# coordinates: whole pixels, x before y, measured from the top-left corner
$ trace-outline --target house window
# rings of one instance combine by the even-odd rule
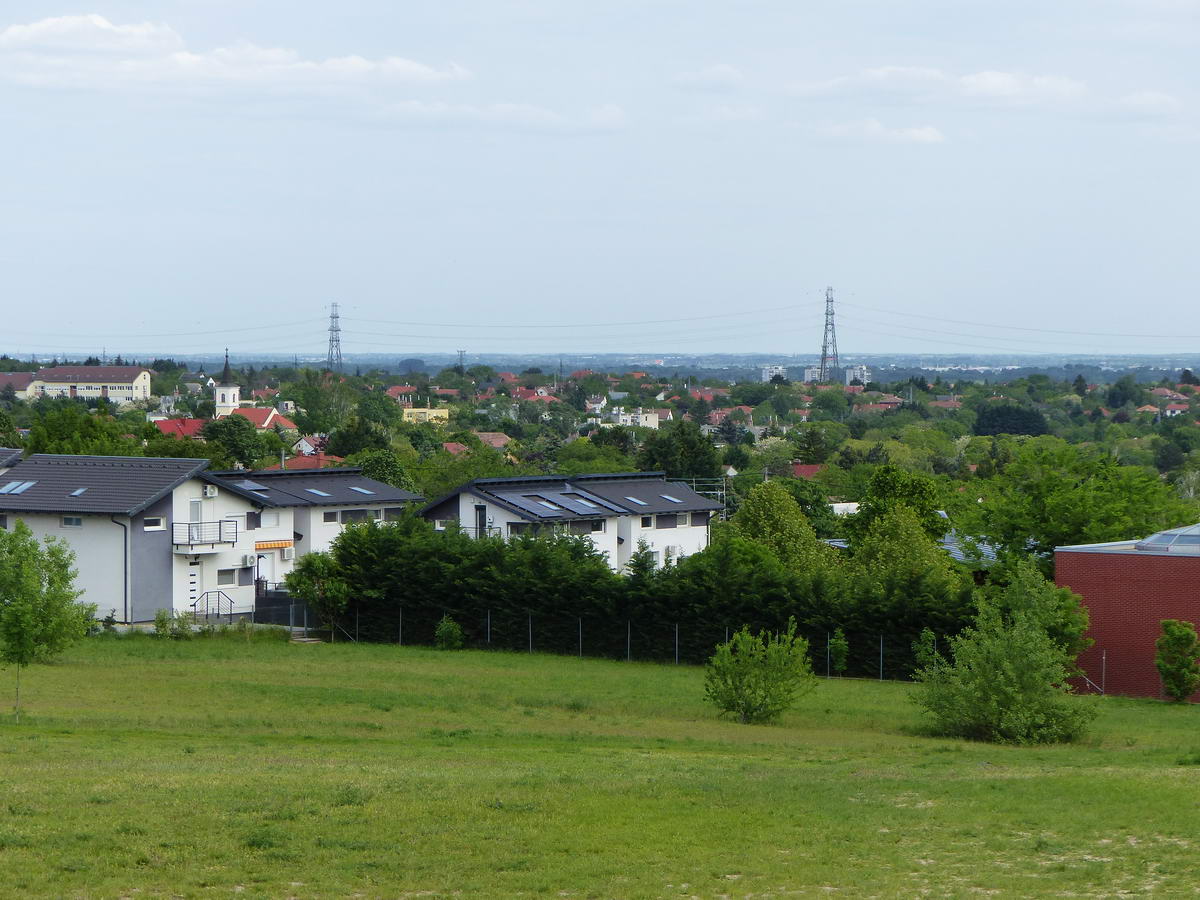
[[[678,514],[661,514],[656,517],[656,526],[658,529],[671,528],[676,528],[678,524]]]
[[[603,519],[595,519],[593,520],[576,520],[570,523],[570,530],[572,534],[583,535],[605,531],[605,523]]]
[[[278,511],[264,511],[260,513],[259,523],[261,527],[277,527],[280,523],[280,515]]]
[[[653,528],[653,516],[642,516],[640,519],[640,524],[642,528]]]
[[[710,512],[706,511],[697,511],[691,513],[691,525],[696,526],[704,526],[708,524],[710,516]]]
[[[448,529],[453,520],[449,519],[434,519],[434,528],[438,531],[444,531]]]
[[[519,522],[508,523],[508,527],[510,536],[515,535],[519,535],[528,533],[530,529],[529,523]]]
[[[328,523],[336,523],[338,520],[338,515],[336,511],[323,511],[323,522]]]
[[[0,530],[7,530],[7,516],[3,515],[0,515]]]
[[[236,584],[237,578],[237,569],[221,569],[217,571],[217,580],[216,582],[218,586],[232,586]]]
[[[369,516],[369,511],[364,509],[348,509],[341,512],[341,521],[344,523],[352,523],[363,522],[367,520]]]
[[[404,511],[404,507],[389,507],[384,510],[385,516],[385,520],[389,522],[398,521],[403,517]]]
[[[63,516],[61,519],[61,527],[68,528],[81,528],[83,524],[82,517],[74,516]]]
[[[165,530],[165,521],[163,517],[146,517],[143,521],[143,527],[144,531],[158,531]]]

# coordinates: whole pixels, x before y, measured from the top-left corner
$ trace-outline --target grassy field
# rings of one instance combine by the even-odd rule
[[[0,890],[5,897],[245,896],[286,897],[369,896],[759,897],[838,892],[845,896],[1090,896],[1196,894],[1200,874],[1200,708],[1107,698],[1089,740],[1074,746],[1018,750],[923,737],[907,684],[825,681],[777,726],[742,726],[717,720],[701,699],[702,670],[694,668],[380,646],[249,644],[239,637],[175,643],[145,639],[89,639],[53,666],[32,668],[23,678],[27,718],[0,721]],[[0,697],[11,698],[13,671],[0,672]]]

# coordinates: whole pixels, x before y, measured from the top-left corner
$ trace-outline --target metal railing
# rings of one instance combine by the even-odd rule
[[[211,544],[216,543],[235,543],[237,539],[237,522],[233,520],[218,520],[220,521],[173,523],[173,543],[179,545]]]
[[[204,592],[192,605],[192,611],[197,619],[202,618],[206,619],[227,615],[232,618],[234,611],[234,601],[224,591],[218,590]]]

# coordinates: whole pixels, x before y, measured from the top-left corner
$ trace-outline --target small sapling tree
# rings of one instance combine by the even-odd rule
[[[1161,622],[1162,633],[1156,642],[1155,664],[1159,672],[1165,694],[1173,700],[1182,702],[1192,695],[1200,686],[1200,644],[1194,623],[1168,619]]]
[[[52,538],[40,545],[26,524],[18,520],[13,531],[0,531],[0,663],[15,665],[16,671],[15,720],[20,721],[20,678],[22,669],[36,662],[45,662],[62,652],[67,646],[85,636],[95,613],[95,606],[75,603],[81,593],[74,588],[74,556],[65,543]]]
[[[743,724],[770,722],[775,720],[799,698],[816,685],[807,654],[808,645],[806,640],[796,634],[796,623],[793,617],[783,633],[751,632],[745,625],[727,641],[718,645],[705,673],[705,697],[724,714],[732,715]]]
[[[457,650],[462,648],[464,644],[464,635],[461,626],[452,618],[445,614],[435,627],[435,647],[442,650]]]
[[[337,618],[346,608],[350,594],[350,588],[335,560],[327,553],[309,553],[300,558],[294,569],[285,576],[285,584],[289,593],[305,602],[314,612],[323,624],[332,628]]]
[[[829,648],[831,661],[831,666],[834,673],[840,676],[846,671],[848,661],[849,645],[843,631],[840,627],[835,630],[831,639]]]

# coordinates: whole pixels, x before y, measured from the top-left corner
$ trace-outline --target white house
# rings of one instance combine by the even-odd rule
[[[305,471],[211,473],[206,460],[36,454],[11,466],[0,478],[0,527],[11,528],[21,519],[39,538],[51,536],[63,539],[75,553],[82,602],[95,603],[101,615],[112,609],[119,622],[148,622],[159,609],[238,612],[254,610],[258,583],[279,582],[303,553],[327,549],[345,523],[368,520],[386,521],[397,517],[406,503],[421,499],[413,494],[364,477],[356,468]]]
[[[723,505],[699,494],[683,483],[667,481],[662,473],[586,474],[572,477],[540,476],[476,479],[425,507],[421,514],[439,529],[458,528],[474,537],[493,536],[505,537],[552,530],[588,537],[615,571],[622,571],[643,540],[660,563],[697,553],[708,545],[710,516]]]

